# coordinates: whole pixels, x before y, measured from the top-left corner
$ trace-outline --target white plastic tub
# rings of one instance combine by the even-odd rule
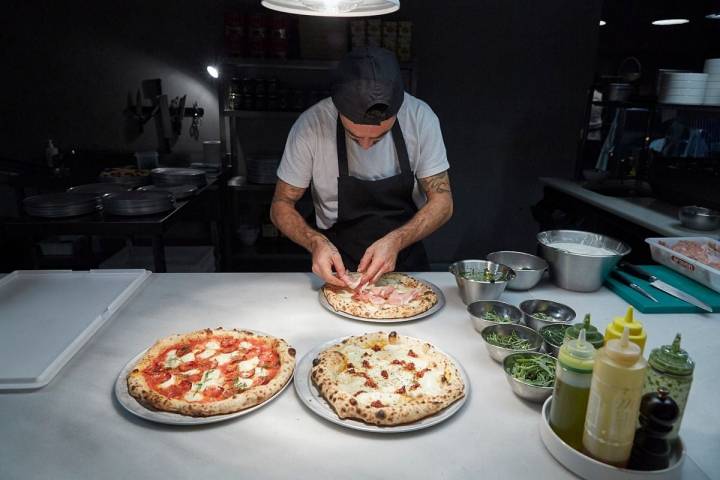
[[[690,241],[701,244],[712,244],[716,250],[720,253],[720,242],[708,237],[670,237],[668,238],[648,238],[645,240],[650,246],[652,258],[657,262],[670,268],[685,276],[694,280],[710,288],[715,291],[720,292],[720,270],[717,269],[672,250],[673,246],[680,241]]]

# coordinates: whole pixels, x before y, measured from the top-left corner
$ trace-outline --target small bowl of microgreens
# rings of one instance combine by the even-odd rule
[[[538,333],[529,328],[522,325],[507,323],[502,324],[497,324],[486,327],[482,330],[481,334],[488,352],[491,358],[500,363],[509,355],[516,352],[535,352],[539,351],[542,345],[542,339]]]
[[[477,301],[468,305],[467,309],[476,331],[481,332],[485,327],[497,324],[509,323],[516,324],[520,323],[522,319],[522,312],[515,306],[499,301]]]
[[[566,332],[573,325],[569,324],[550,324],[552,325],[547,325],[540,328],[539,333],[543,340],[544,344],[543,348],[545,352],[555,357],[557,357],[560,348],[563,344]]]
[[[449,271],[454,275],[462,301],[467,305],[476,301],[485,300],[497,300],[501,295],[509,282],[515,278],[515,272],[508,266],[484,260],[461,260],[450,265]]]
[[[551,355],[535,352],[519,352],[507,356],[502,363],[510,387],[516,395],[531,402],[542,403],[552,394],[554,385],[556,360]]]
[[[554,301],[538,299],[524,301],[520,303],[519,307],[523,314],[523,323],[538,332],[545,325],[570,323],[575,319],[576,315],[575,311],[568,306]]]

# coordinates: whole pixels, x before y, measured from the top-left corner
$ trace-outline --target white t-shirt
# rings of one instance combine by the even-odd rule
[[[301,188],[311,186],[318,228],[330,228],[337,220],[338,201],[337,180],[339,173],[336,138],[337,118],[338,112],[329,96],[303,112],[291,129],[277,174],[280,179],[293,186]],[[437,116],[425,102],[405,93],[404,100],[397,116],[407,147],[411,168],[417,178],[425,178],[443,172],[449,168],[446,152]],[[391,133],[389,133],[367,151],[346,136],[349,175],[364,180],[377,180],[390,177],[401,173]],[[414,203],[420,208],[425,202],[425,198],[416,181],[413,196]]]

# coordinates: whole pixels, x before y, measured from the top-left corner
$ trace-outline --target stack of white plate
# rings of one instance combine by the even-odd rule
[[[172,193],[161,191],[128,191],[130,192],[115,193],[103,197],[103,204],[105,212],[113,215],[132,216],[156,214],[170,210],[175,208],[175,201]]]
[[[155,168],[151,172],[153,184],[158,185],[194,185],[200,187],[205,186],[207,183],[206,175],[204,171],[198,169],[184,168]]]
[[[663,72],[661,79],[660,90],[658,96],[658,102],[669,104],[698,105],[703,104],[708,75],[709,74],[703,73],[669,72]]]
[[[92,193],[59,193],[55,194],[47,194],[28,197],[23,200],[23,206],[28,215],[47,218],[56,218],[69,217],[83,215],[100,210],[102,207],[99,196]]]
[[[710,105],[720,105],[720,58],[715,58],[711,59],[706,59],[704,67],[704,71],[708,76],[706,86],[704,103]]]

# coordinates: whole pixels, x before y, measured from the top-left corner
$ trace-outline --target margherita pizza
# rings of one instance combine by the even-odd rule
[[[146,407],[193,416],[209,416],[235,412],[260,404],[282,389],[292,376],[295,364],[295,351],[284,340],[243,330],[225,330],[217,328],[170,336],[159,340],[148,350],[127,377],[128,392]]]
[[[357,317],[373,319],[384,319],[407,318],[420,314],[428,310],[437,303],[438,299],[437,295],[429,286],[415,278],[403,273],[385,273],[375,284],[367,284],[359,288],[339,287],[328,284],[324,285],[322,291],[329,305],[337,311],[346,313]],[[354,281],[359,281],[360,274],[352,273],[351,277]]]
[[[419,420],[440,412],[465,395],[465,386],[458,369],[453,361],[430,344],[419,340],[392,333],[378,332],[350,338],[325,350],[314,360],[311,375],[312,381],[340,418],[351,418],[377,425],[400,425]]]

